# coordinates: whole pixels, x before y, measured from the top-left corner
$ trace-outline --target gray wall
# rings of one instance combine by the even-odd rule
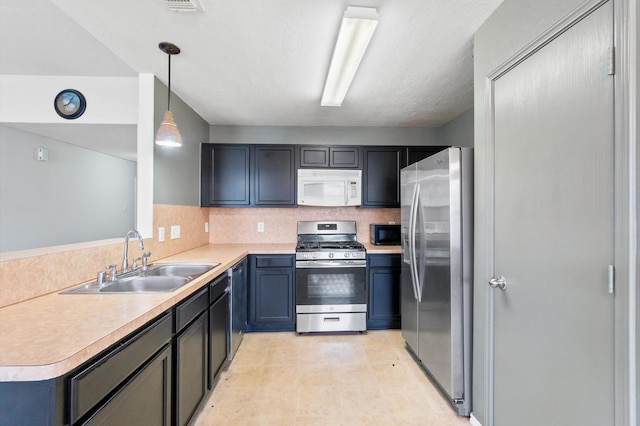
[[[154,146],[154,187],[153,204],[200,206],[200,144],[209,141],[209,124],[177,96],[172,92],[171,99],[171,110],[181,135],[183,143],[182,147],[177,148]],[[155,112],[154,121],[154,129],[158,129],[167,109],[167,87],[156,78],[155,83],[154,108]]]
[[[474,133],[474,115],[473,108],[469,109],[440,128],[439,129],[442,140],[445,144],[443,145],[469,147],[473,147]]]
[[[441,145],[442,142],[437,128],[359,127],[296,127],[274,126],[211,126],[209,141],[213,143],[244,143],[267,144],[305,144],[328,145]]]
[[[5,126],[0,124],[0,252],[12,251],[120,237],[134,227],[135,211],[135,183],[136,163]],[[49,161],[37,161],[35,155],[38,146],[48,149]]]
[[[275,126],[210,126],[209,143],[285,144],[334,145],[440,145],[473,146],[473,109],[471,108],[441,127],[426,128],[410,127],[297,127]]]
[[[489,205],[493,202],[491,195],[490,178],[493,171],[488,168],[490,152],[486,149],[487,143],[485,83],[486,76],[571,11],[586,1],[582,0],[505,0],[502,4],[477,32],[474,39],[474,81],[475,157],[475,219],[474,278],[475,282],[474,309],[473,414],[483,425],[487,425],[488,396],[487,391],[488,376],[486,370],[486,324],[489,289],[486,283],[490,268],[491,254],[487,249],[488,236],[485,230],[490,219],[487,215]],[[631,2],[636,3],[636,0],[622,0],[616,3]]]

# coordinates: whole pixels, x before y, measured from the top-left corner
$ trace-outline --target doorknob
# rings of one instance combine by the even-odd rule
[[[490,287],[495,288],[499,288],[499,289],[504,291],[506,288],[506,280],[501,276],[499,277],[490,279],[489,282]]]

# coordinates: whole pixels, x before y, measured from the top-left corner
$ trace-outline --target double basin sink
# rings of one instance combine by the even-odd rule
[[[163,263],[150,265],[146,271],[140,270],[126,273],[114,281],[109,281],[103,284],[98,284],[96,281],[76,287],[62,292],[61,294],[93,294],[116,293],[158,293],[171,292],[187,284],[201,275],[218,266],[220,263],[198,264],[168,264]]]

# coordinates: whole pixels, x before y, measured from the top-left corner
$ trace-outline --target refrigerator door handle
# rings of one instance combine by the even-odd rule
[[[410,228],[409,232],[410,238],[409,244],[410,256],[410,264],[414,296],[417,301],[421,302],[422,299],[419,285],[417,265],[415,233],[417,224],[416,218],[419,205],[419,185],[416,185],[414,192],[411,209],[410,222]]]

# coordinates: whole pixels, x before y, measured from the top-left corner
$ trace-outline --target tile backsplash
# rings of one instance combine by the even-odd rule
[[[56,250],[31,250],[22,255],[18,252],[0,255],[0,307],[15,303],[73,286],[94,279],[98,271],[105,269],[105,265],[116,263],[119,269],[122,261],[123,249],[123,239],[116,239],[97,243],[77,244],[56,248]],[[208,219],[208,208],[186,206],[154,205],[154,234],[152,238],[144,237],[145,251],[152,251],[151,262],[200,246],[208,244],[208,235],[204,230],[205,223]],[[181,225],[181,235],[179,239],[170,239],[170,229],[171,225]],[[136,242],[131,241],[129,251],[130,258],[139,256]],[[158,229],[161,225],[166,231],[165,242],[158,242]]]
[[[204,208],[189,206],[154,205],[154,220],[153,237],[145,237],[145,251],[152,251],[151,262],[210,243],[295,243],[297,232],[297,220],[357,220],[357,239],[361,242],[369,242],[369,223],[400,223],[400,209],[367,209],[355,207],[327,208],[307,207],[285,208]],[[97,243],[77,244],[52,250],[36,250],[28,254],[13,253],[0,255],[0,307],[19,302],[77,285],[95,278],[97,272],[105,269],[105,265],[115,263],[119,266],[122,261],[122,238]],[[175,225],[180,225],[180,239],[171,239],[171,228]],[[138,256],[137,244],[132,240],[129,252],[131,258]],[[165,242],[158,242],[158,227],[165,227]],[[258,222],[263,223],[264,231],[258,232]],[[205,233],[205,224],[209,221],[209,233]]]
[[[297,222],[307,220],[355,220],[357,224],[357,240],[364,243],[369,242],[369,223],[400,223],[401,212],[399,208],[374,209],[355,207],[300,207],[296,208],[209,208],[209,220],[210,226],[209,243],[295,243],[297,236]],[[258,232],[258,223],[263,223],[264,232]]]

